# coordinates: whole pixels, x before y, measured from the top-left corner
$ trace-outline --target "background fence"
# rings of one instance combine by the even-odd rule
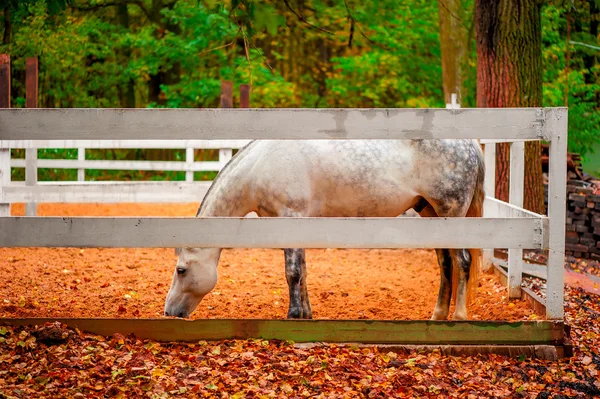
[[[9,185],[5,184],[5,201],[9,203],[27,202],[26,214],[32,216],[36,214],[36,202],[99,202],[103,203],[120,202],[197,202],[201,200],[211,183],[212,178],[232,157],[235,151],[247,144],[249,140],[187,140],[183,141],[163,140],[97,140],[91,141],[69,140],[37,141],[35,145],[29,141],[19,139],[1,142],[0,151],[14,150],[26,156],[22,158],[11,157],[10,164],[13,173],[7,177]],[[162,152],[172,156],[173,150],[184,150],[184,157],[180,161],[170,160],[145,160],[129,159],[125,160],[95,159],[86,158],[86,150],[108,149],[108,151],[142,149],[152,149]],[[195,172],[208,172],[201,182],[192,185],[177,181],[147,182],[137,182],[135,178],[129,178],[127,183],[119,182],[118,171],[153,172],[184,172],[186,182],[193,182]],[[34,57],[26,60],[26,108],[37,108],[38,88],[38,59]],[[64,170],[76,170],[76,184],[69,182],[38,182],[39,169]],[[10,107],[10,56],[2,55],[0,62],[3,81],[0,85],[0,95],[5,103],[5,108]],[[49,148],[62,149],[63,156],[67,149],[75,149],[77,159],[38,159],[38,148]],[[233,82],[223,80],[221,90],[221,108],[233,108]],[[250,108],[250,85],[240,85],[239,98],[239,108]],[[100,181],[86,177],[86,172],[92,170],[113,171]],[[26,179],[22,182],[9,180],[16,168],[24,168]],[[198,155],[207,155],[212,160],[197,160]]]

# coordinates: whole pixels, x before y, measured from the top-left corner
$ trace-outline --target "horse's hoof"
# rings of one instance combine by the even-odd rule
[[[446,314],[448,313],[434,311],[433,316],[432,314],[431,320],[434,321],[446,320],[448,315]]]
[[[313,315],[312,314],[312,310],[310,306],[310,305],[306,306],[303,306],[302,311],[302,318],[305,319],[312,319]]]
[[[460,321],[465,320],[467,319],[467,315],[465,313],[461,312],[455,312],[453,316],[453,320]]]
[[[290,319],[298,319],[302,318],[302,315],[300,309],[290,309],[288,312],[287,318]]]

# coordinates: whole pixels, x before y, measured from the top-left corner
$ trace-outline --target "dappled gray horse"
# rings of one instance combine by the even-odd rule
[[[242,217],[253,211],[262,217],[397,217],[413,207],[423,217],[482,217],[484,162],[480,145],[474,140],[259,140],[250,143],[236,154],[217,176],[206,195],[197,213],[198,217]],[[178,259],[165,305],[165,315],[188,317],[217,283],[217,267],[222,248],[184,248],[177,250]],[[453,317],[456,321],[467,318],[467,293],[474,293],[480,257],[479,250],[453,249],[436,249],[441,272],[441,284],[432,319],[442,320],[447,318],[454,284],[456,307]],[[313,318],[307,288],[307,275],[304,249],[284,249],[286,278],[289,288],[289,305],[288,318]]]

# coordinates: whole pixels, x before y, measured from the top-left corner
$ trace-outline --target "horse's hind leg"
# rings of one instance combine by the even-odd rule
[[[456,305],[453,320],[465,320],[467,316],[467,285],[469,278],[471,262],[472,262],[470,251],[466,249],[453,249],[455,250],[450,250],[452,259],[455,266],[458,267],[458,283],[456,297]]]
[[[437,249],[438,262],[441,270],[441,278],[440,289],[432,320],[444,320],[448,317],[452,290],[452,266],[458,267],[458,277],[456,297],[456,308],[453,316],[453,320],[465,320],[467,316],[467,308],[466,304],[467,290],[467,285],[471,262],[471,256],[469,251],[465,249]]]
[[[437,300],[431,320],[446,320],[448,316],[452,291],[452,259],[448,249],[436,249],[436,252],[440,269],[440,286]],[[415,205],[414,209],[419,213],[421,217],[437,217],[438,215],[430,204],[426,200],[422,199]]]
[[[445,319],[448,315],[452,289],[452,279],[453,267],[457,267],[458,280],[456,290],[456,308],[453,316],[453,320],[464,320],[467,316],[467,286],[469,278],[469,273],[472,259],[469,250],[465,249],[445,249],[440,253],[438,249],[438,261],[442,270],[442,281],[438,301],[432,319],[436,320]],[[452,207],[445,207],[435,204],[429,204],[420,212],[421,216],[459,217],[464,216],[467,212],[465,206],[461,206],[454,203]],[[448,286],[448,293],[446,296],[445,287]]]
[[[434,320],[446,320],[448,316],[451,298],[452,288],[452,259],[448,249],[436,249],[436,253],[438,258],[438,263],[440,267],[440,285],[437,302],[431,319]]]
[[[296,318],[312,319],[312,312],[309,300],[307,286],[306,282],[307,278],[307,274],[304,249],[284,249],[286,278],[289,289],[289,308],[287,318]]]

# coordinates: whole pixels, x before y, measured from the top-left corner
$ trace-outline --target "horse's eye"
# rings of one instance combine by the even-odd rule
[[[177,268],[176,270],[178,275],[183,275],[185,274],[187,270],[183,268]]]

